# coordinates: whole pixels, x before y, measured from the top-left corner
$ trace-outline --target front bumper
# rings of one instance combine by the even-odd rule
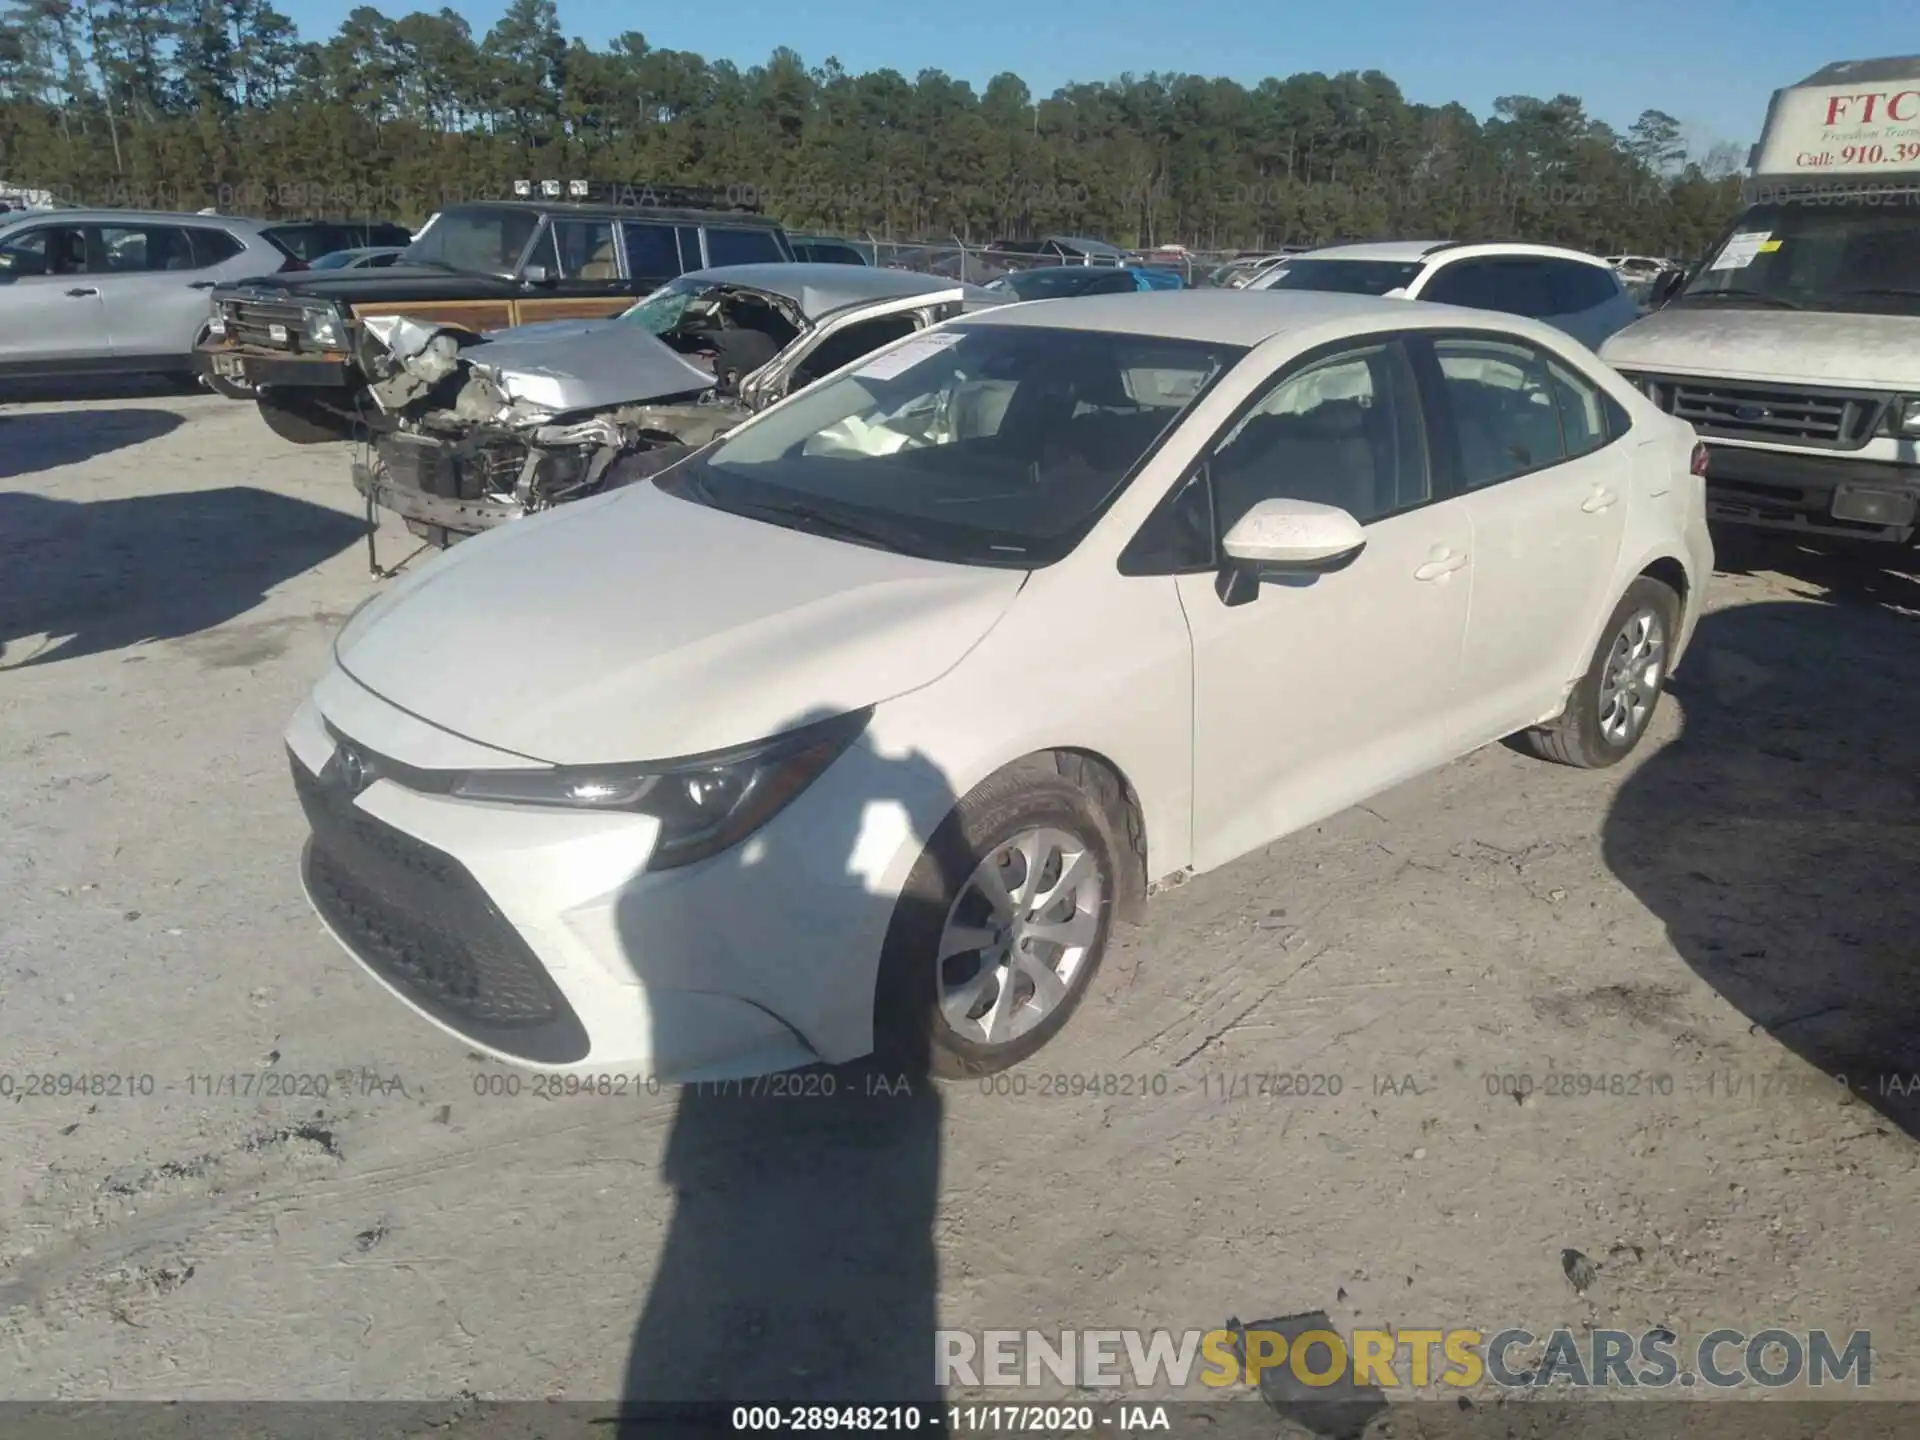
[[[1913,538],[1920,515],[1920,465],[1852,458],[1842,453],[1801,454],[1708,442],[1707,502],[1711,521],[1833,538],[1903,543]]]
[[[310,356],[298,356],[223,343],[213,343],[196,348],[193,367],[201,376],[222,373],[255,388],[267,387],[350,388],[360,383],[358,371],[345,354],[327,353]],[[233,376],[229,371],[237,365],[241,373]]]
[[[385,778],[350,796],[335,780],[336,732],[406,764],[476,768],[527,763],[436,729],[382,701],[335,667],[286,731],[296,784],[313,830],[302,868],[308,898],[334,939],[393,994],[431,1022],[493,1058],[523,1066],[681,1082],[731,1079],[856,1058],[872,1049],[873,986],[896,895],[919,845],[905,809],[856,800],[872,792],[861,766],[882,764],[857,745],[835,763],[851,767],[851,785],[832,786],[833,768],[745,843],[697,865],[656,873],[645,870],[656,828],[648,817],[478,803],[413,790]],[[887,862],[862,875],[841,845]]]
[[[376,506],[390,511],[404,518],[466,534],[478,533],[519,517],[522,513],[519,506],[499,502],[435,495],[385,479],[370,466],[356,460],[352,467],[352,481],[357,492]]]

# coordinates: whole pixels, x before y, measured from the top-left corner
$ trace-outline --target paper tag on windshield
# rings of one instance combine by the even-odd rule
[[[1771,236],[1771,231],[1757,232],[1738,232],[1731,237],[1708,269],[1716,271],[1745,268],[1752,264],[1757,255],[1767,249]]]
[[[885,380],[894,378],[959,341],[961,337],[960,332],[948,330],[931,332],[905,341],[896,348],[877,357],[853,373],[858,378]]]

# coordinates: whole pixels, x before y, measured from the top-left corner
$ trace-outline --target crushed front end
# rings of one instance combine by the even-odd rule
[[[747,412],[715,390],[713,375],[677,355],[643,331],[563,322],[489,336],[397,319],[368,322],[370,393],[389,419],[353,466],[354,485],[370,506],[395,512],[427,543],[444,546],[486,529],[650,474],[733,428]]]

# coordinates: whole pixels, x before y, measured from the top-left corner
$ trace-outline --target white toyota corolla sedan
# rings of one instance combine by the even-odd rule
[[[630,1083],[743,1077],[879,1053],[915,1056],[941,1076],[987,1074],[1027,1058],[1064,1025],[1094,978],[1114,920],[1135,920],[1155,884],[1216,867],[1490,741],[1520,735],[1543,757],[1586,768],[1613,764],[1634,749],[1693,630],[1712,565],[1695,437],[1562,332],[1511,316],[1338,294],[1185,291],[1032,302],[953,321],[857,360],[660,475],[468,541],[380,594],[344,627],[328,670],[287,730],[294,781],[312,828],[302,867],[310,900],[337,940],[396,996],[470,1045],[509,1062]]]

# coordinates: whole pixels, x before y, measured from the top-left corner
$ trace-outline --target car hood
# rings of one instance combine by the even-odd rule
[[[1712,303],[1670,306],[1645,317],[1612,335],[1598,351],[1604,361],[1624,370],[1737,379],[1902,388],[1920,385],[1920,318],[1751,308]]]
[[[731,515],[642,485],[581,501],[495,529],[446,552],[357,614],[336,640],[336,659],[356,681],[405,711],[478,742],[555,764],[626,762],[684,756],[751,742],[792,727],[799,717],[858,709],[925,686],[950,669],[994,626],[1025,582],[1027,572],[955,565],[897,555]]]
[[[494,382],[508,398],[558,414],[695,393],[713,387],[714,375],[690,363],[639,324],[601,321],[552,321],[496,331],[467,346],[460,357]]]

